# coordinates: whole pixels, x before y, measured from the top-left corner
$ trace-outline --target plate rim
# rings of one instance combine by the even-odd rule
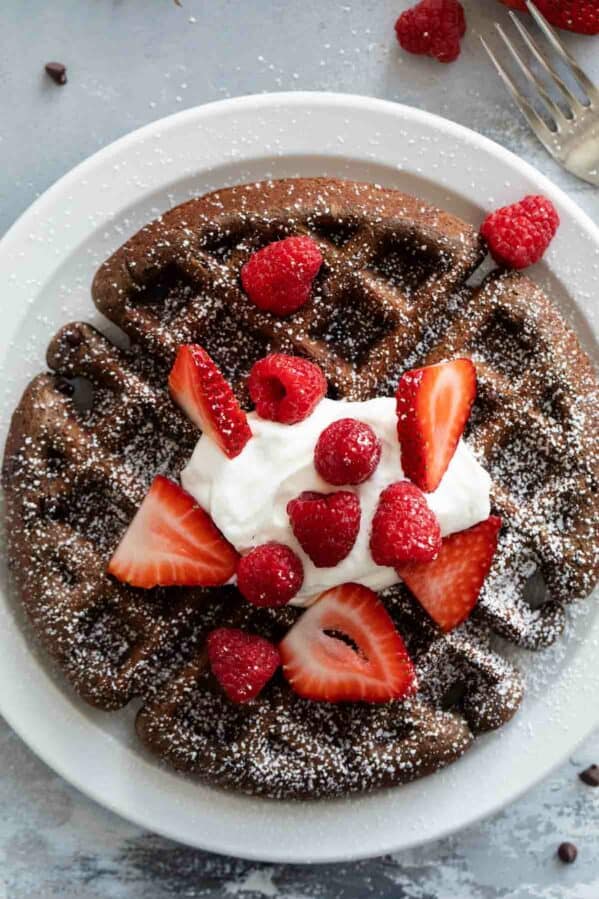
[[[593,237],[595,244],[599,247],[599,229],[590,218],[562,189],[524,160],[490,139],[470,129],[435,114],[391,101],[350,94],[302,91],[249,95],[211,102],[164,117],[124,135],[79,163],[54,183],[21,214],[0,240],[0,270],[7,253],[19,246],[30,227],[29,222],[40,216],[66,191],[74,187],[82,176],[92,176],[114,156],[156,134],[188,122],[197,122],[224,113],[235,115],[240,109],[277,107],[341,105],[354,110],[364,109],[424,123],[434,128],[437,133],[450,135],[501,160],[559,200],[570,216]],[[210,837],[204,834],[199,842],[186,839],[175,829],[148,822],[141,812],[104,795],[68,769],[65,760],[48,750],[38,738],[21,727],[15,709],[7,711],[5,697],[0,693],[0,712],[11,727],[34,753],[68,782],[94,801],[137,825],[173,840],[221,854],[231,854],[254,861],[273,861],[279,863],[321,863],[356,860],[409,848],[442,838],[493,814],[514,801],[550,774],[599,723],[599,709],[596,720],[588,721],[573,743],[559,757],[520,787],[466,820],[448,823],[433,835],[426,838],[403,839],[400,844],[393,841],[381,841],[380,847],[363,853],[335,851],[318,853],[318,857],[308,857],[298,853],[242,848],[211,843]]]

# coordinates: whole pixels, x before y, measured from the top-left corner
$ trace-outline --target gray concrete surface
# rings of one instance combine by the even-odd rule
[[[182,0],[182,9],[171,0],[3,0],[0,17],[0,234],[36,197],[77,162],[131,129],[185,107],[238,94],[293,89],[324,89],[367,94],[404,102],[437,112],[490,136],[532,162],[567,190],[595,219],[599,219],[599,192],[562,173],[535,143],[485,61],[476,33],[490,33],[492,18],[507,18],[495,0],[465,0],[470,26],[460,61],[450,67],[403,55],[396,48],[392,28],[396,15],[410,3],[392,0]],[[597,899],[599,895],[599,792],[579,783],[576,772],[599,757],[599,733],[594,736],[555,774],[499,816],[444,841],[420,849],[374,861],[321,868],[258,865],[187,849],[137,829],[85,799],[37,760],[4,723],[0,726],[0,898],[163,899],[170,897],[253,897],[351,899],[370,896],[392,899]],[[599,82],[599,40],[570,37],[567,41]],[[43,75],[43,64],[53,58],[68,64],[69,84],[59,89]],[[555,859],[556,845],[566,837],[579,845],[579,859],[566,867]]]

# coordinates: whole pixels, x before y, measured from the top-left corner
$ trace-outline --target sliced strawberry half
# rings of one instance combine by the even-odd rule
[[[415,670],[404,643],[387,611],[374,592],[364,586],[348,583],[327,591],[306,611],[288,633],[279,646],[285,676],[296,693],[305,698],[327,702],[360,701],[379,703],[401,698],[415,689]]]
[[[245,412],[241,408],[233,391],[210,356],[201,346],[189,344],[180,347],[169,377],[169,386],[172,397],[194,423],[214,440],[230,459],[239,455],[252,435]]]
[[[406,476],[425,492],[432,492],[437,488],[453,456],[469,416],[476,394],[476,370],[471,360],[465,358],[408,371],[402,376],[396,394],[398,423],[397,428],[401,449],[401,463]]]
[[[225,584],[235,573],[239,557],[236,551],[221,534],[205,511],[181,487],[162,476],[157,476],[110,561],[107,571],[119,580],[137,587],[149,588],[161,585],[215,586]]]
[[[501,517],[491,517],[469,529],[455,533],[443,539],[441,551],[435,560],[427,563],[414,563],[397,568],[398,574],[428,613],[444,632],[448,632],[468,618],[476,604],[496,551],[501,522]]]

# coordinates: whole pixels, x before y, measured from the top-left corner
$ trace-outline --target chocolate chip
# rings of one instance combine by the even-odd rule
[[[562,842],[558,848],[557,853],[561,861],[567,864],[573,863],[577,857],[578,851],[575,845],[569,842]]]
[[[66,331],[64,335],[64,339],[69,346],[74,348],[79,346],[82,341],[82,336],[80,332],[76,330]]]
[[[73,384],[64,378],[61,377],[56,381],[55,386],[58,391],[62,394],[67,397],[71,397],[74,392],[74,388]]]
[[[50,520],[58,520],[60,508],[56,499],[54,498],[43,497],[40,502],[40,512],[42,516]]]
[[[67,83],[66,67],[64,64],[57,62],[50,62],[45,65],[45,71],[57,85],[63,85]]]
[[[599,787],[599,765],[593,764],[579,774],[580,780],[587,785],[593,787]]]

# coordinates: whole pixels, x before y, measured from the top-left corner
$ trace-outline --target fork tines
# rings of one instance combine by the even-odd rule
[[[546,80],[537,75],[500,24],[495,22],[495,28],[528,82],[544,105],[550,124],[537,112],[530,99],[523,94],[510,74],[482,35],[482,43],[498,73],[534,132],[552,154],[556,155],[554,146],[547,146],[551,138],[569,128],[580,115],[599,106],[599,91],[558,37],[554,30],[532,2],[527,0],[527,6],[550,47],[561,60],[580,89],[587,102],[578,98],[567,85],[550,60],[547,50],[542,50],[530,31],[513,11],[508,13],[524,43],[546,76]],[[561,106],[549,94],[552,87],[560,96]]]

